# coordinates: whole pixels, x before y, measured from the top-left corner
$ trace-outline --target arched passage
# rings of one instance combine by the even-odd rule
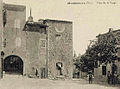
[[[14,73],[19,74],[23,74],[23,63],[22,59],[18,56],[14,55],[9,55],[11,56],[7,56],[4,60],[4,66],[3,70],[8,73]]]

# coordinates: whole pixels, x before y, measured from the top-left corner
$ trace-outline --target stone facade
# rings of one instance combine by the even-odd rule
[[[102,68],[103,64],[101,64],[98,68],[94,68],[94,75],[95,81],[107,82],[107,73],[108,71],[112,72],[112,64],[110,63],[109,62],[106,66],[105,64],[106,68],[106,75],[103,75],[103,69]],[[120,61],[116,60],[115,63],[117,67],[117,74],[120,75]]]
[[[73,62],[72,64],[73,54],[73,49],[72,26],[72,22],[67,21],[51,20],[41,20],[38,22],[34,22],[31,20],[26,22],[26,8],[25,6],[17,5],[6,4],[2,4],[3,6],[3,10],[6,12],[2,15],[1,13],[0,16],[1,17],[4,17],[3,19],[4,21],[0,18],[0,22],[3,22],[4,22],[4,24],[0,26],[1,29],[3,25],[3,42],[0,41],[0,43],[3,43],[3,47],[0,46],[3,50],[5,54],[4,56],[4,60],[8,60],[7,59],[15,61],[16,59],[13,60],[13,56],[18,56],[23,62],[23,66],[22,64],[23,70],[22,75],[32,76],[36,75],[41,78],[56,78],[60,76],[62,76],[66,78],[72,78],[72,68]],[[60,69],[57,68],[57,63],[61,63],[61,65],[62,65]],[[3,63],[5,67],[5,69],[7,65],[4,63]],[[16,68],[19,64],[13,67]],[[32,16],[30,16],[30,19],[32,19]],[[7,63],[9,64],[9,66],[13,64]],[[9,68],[7,69],[8,71],[9,69]],[[0,34],[2,33],[1,31]]]
[[[3,17],[2,12],[3,7],[2,6],[2,1],[0,0],[0,50],[2,50],[2,32],[3,28],[2,30],[3,22],[2,24],[3,20],[2,17]],[[0,71],[2,70],[1,64],[2,65],[0,61]],[[0,76],[2,76],[1,73],[2,72],[0,72]]]
[[[47,51],[47,46],[46,48],[47,40],[46,38],[47,36],[45,32],[45,28],[44,27],[39,29],[37,30],[39,31],[30,31],[34,29],[34,28],[30,30],[28,29],[30,28],[26,28],[27,31],[25,31],[26,35],[25,33],[26,37],[26,56],[27,61],[26,64],[27,62],[26,68],[27,66],[26,70],[26,74],[28,75],[30,74],[34,75],[35,73],[35,69],[39,70],[38,71],[39,78],[40,77],[47,77],[45,69],[46,69],[46,65]],[[45,75],[43,76],[42,74],[44,71]],[[35,27],[37,26],[32,26]],[[40,31],[42,30],[43,32]]]
[[[63,21],[51,20],[45,20],[45,23],[49,26],[47,27],[48,35],[48,77],[53,77],[60,76],[59,70],[56,69],[56,64],[57,62],[61,62],[63,65],[63,69],[62,67],[63,74],[65,77],[72,78],[72,72],[73,74],[72,70],[73,72],[72,68],[73,62],[72,64],[73,56],[73,49],[72,45],[73,47],[72,31],[72,22]]]
[[[23,66],[27,65],[26,64],[25,60],[26,58],[26,43],[25,36],[25,32],[23,32],[23,30],[26,20],[26,7],[24,6],[19,6],[7,4],[4,4],[3,8],[6,12],[6,14],[5,19],[6,17],[6,23],[4,27],[3,28],[3,42],[5,42],[3,50],[4,50],[5,56],[4,56],[5,58],[4,59],[9,56],[12,55],[16,55],[18,56],[23,60],[24,64]],[[25,69],[22,70],[25,71]]]

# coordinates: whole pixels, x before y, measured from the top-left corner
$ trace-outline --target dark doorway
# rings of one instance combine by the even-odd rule
[[[23,74],[23,63],[22,59],[18,56],[14,55],[11,55],[7,57],[4,59],[3,67],[4,66],[3,70],[7,73],[18,74]]]
[[[117,73],[117,65],[113,63],[112,66],[112,73],[113,75],[116,71]]]
[[[102,75],[106,75],[106,66],[102,66]]]
[[[59,75],[63,75],[62,71],[63,63],[62,62],[58,62],[57,61],[56,66],[59,71]]]
[[[44,79],[45,79],[46,75],[45,77],[45,68],[41,68],[41,78]]]

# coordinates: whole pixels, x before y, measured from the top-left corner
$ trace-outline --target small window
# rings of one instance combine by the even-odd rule
[[[62,36],[60,35],[62,34],[56,34],[55,37],[56,35],[56,40],[60,40]]]
[[[46,47],[46,40],[41,40],[40,43],[40,47]]]
[[[14,27],[19,29],[20,27],[20,19],[16,19],[14,23]]]
[[[3,26],[5,27],[7,20],[6,16],[7,16],[6,10],[4,8],[3,13]]]

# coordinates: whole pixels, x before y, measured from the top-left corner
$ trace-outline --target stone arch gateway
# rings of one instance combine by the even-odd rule
[[[13,55],[9,55],[11,56],[8,56],[4,59],[3,64],[3,69],[5,72],[6,73],[19,74],[23,74],[23,61],[19,56]]]

